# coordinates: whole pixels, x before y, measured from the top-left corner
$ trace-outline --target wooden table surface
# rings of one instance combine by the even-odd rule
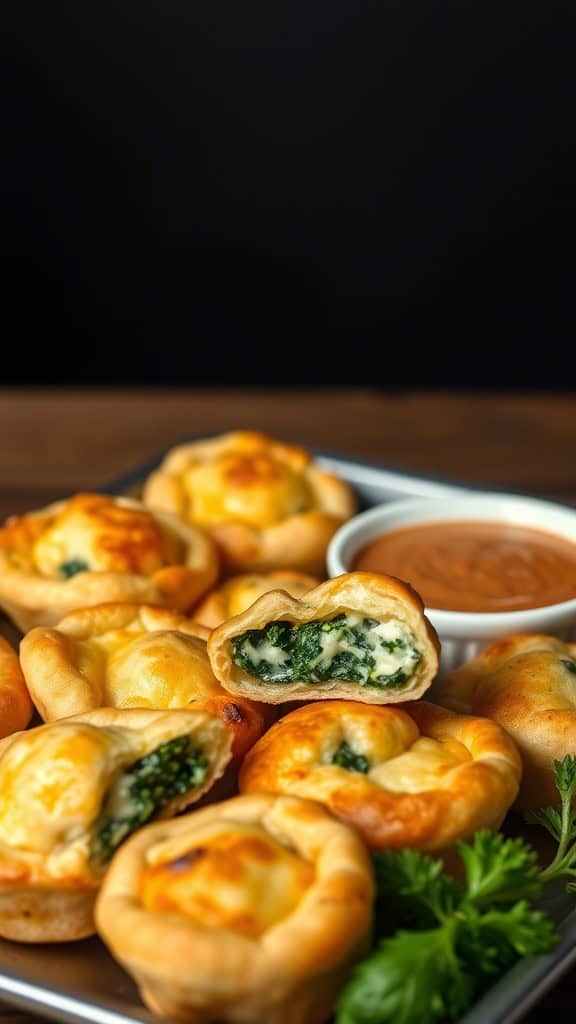
[[[519,491],[576,504],[576,393],[467,393],[358,390],[252,392],[199,390],[0,391],[0,516],[31,509],[78,489],[95,489],[176,442],[195,435],[240,428],[262,429],[282,438],[411,470]],[[543,1014],[576,1009],[576,972],[566,977],[527,1019],[534,1023]],[[31,1022],[38,1019],[11,1009],[0,1010],[0,1021]]]

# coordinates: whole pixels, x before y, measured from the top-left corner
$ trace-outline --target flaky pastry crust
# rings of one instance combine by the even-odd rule
[[[472,661],[451,672],[440,685],[438,703],[459,712],[485,715],[503,727],[514,739],[521,753],[523,764],[523,779],[515,806],[524,809],[537,809],[548,804],[558,804],[559,798],[554,781],[553,762],[576,752],[576,644],[566,644],[551,636],[526,634],[499,639]]]
[[[365,848],[353,830],[337,821],[317,803],[289,797],[252,794],[211,806],[169,823],[151,826],[128,842],[115,858],[97,903],[97,930],[119,962],[136,978],[145,1001],[156,1013],[191,1022],[237,1022],[243,1024],[321,1024],[328,1016],[352,963],[362,954],[368,941],[373,893],[372,873]]]
[[[0,531],[0,605],[23,632],[37,625],[53,625],[68,611],[108,601],[139,601],[186,611],[214,584],[218,576],[218,553],[214,543],[205,531],[160,511],[152,512],[134,499],[83,493],[22,516],[10,518]]]
[[[174,447],[166,456],[160,468],[151,475],[145,484],[143,498],[148,507],[164,510],[207,529],[220,547],[227,572],[266,571],[270,569],[290,568],[319,575],[324,574],[326,548],[337,528],[356,511],[356,500],[348,484],[316,465],[304,449],[277,441],[260,433],[240,431]]]
[[[233,735],[233,754],[241,758],[264,731],[264,711],[254,703],[243,698],[234,698],[220,686],[212,671],[206,649],[207,629],[200,624],[168,609],[147,605],[110,603],[70,612],[54,628],[36,627],[23,638],[20,648],[22,667],[36,708],[45,721],[53,721],[107,706],[120,708],[141,707],[170,710],[183,709],[208,712],[220,718]]]
[[[299,601],[283,591],[274,591],[264,595],[243,613],[227,621],[213,631],[208,641],[208,651],[214,673],[225,688],[232,693],[273,704],[296,700],[342,698],[376,704],[396,703],[419,698],[429,687],[438,669],[439,643],[436,633],[424,613],[421,598],[409,585],[395,578],[366,572],[356,572],[329,579],[310,591]],[[355,613],[384,622],[394,618],[413,633],[421,657],[409,680],[400,688],[381,689],[343,680],[329,680],[321,682],[266,683],[234,664],[232,640],[249,630],[262,628],[271,622],[280,620],[298,623],[332,619],[341,613]]]
[[[280,570],[267,573],[240,574],[224,581],[206,596],[191,614],[194,620],[211,629],[215,628],[227,620],[243,612],[264,594],[274,590],[284,590],[295,598],[301,598],[309,591],[320,583],[319,579],[311,575],[289,570]]]
[[[30,720],[33,711],[33,707],[19,662],[18,655],[4,638],[0,636],[0,738],[7,736],[14,732],[24,729]]]
[[[478,828],[498,828],[517,793],[521,771],[520,759],[513,742],[500,727],[484,718],[459,716],[425,701],[394,707],[371,706],[345,701],[311,703],[284,716],[258,742],[244,761],[240,779],[241,793],[274,792],[316,799],[324,804],[341,819],[356,828],[371,849],[407,847],[439,853],[448,851],[458,839],[468,840]]]
[[[103,815],[122,815],[123,804],[118,796],[107,812],[106,801],[124,770],[169,741],[186,735],[207,760],[206,776],[195,788],[182,792],[165,803],[157,817],[170,817],[199,799],[223,773],[231,755],[231,738],[221,722],[209,714],[185,711],[161,712],[142,709],[120,710],[107,708],[15,734],[0,741],[0,936],[22,942],[56,942],[80,939],[94,932],[93,905],[107,862],[96,859],[92,844]]]

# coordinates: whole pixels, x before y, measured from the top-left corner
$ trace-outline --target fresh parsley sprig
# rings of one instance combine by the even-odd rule
[[[457,848],[465,869],[463,883],[444,873],[442,862],[411,850],[377,853],[374,858],[377,884],[376,924],[380,934],[396,932],[382,941],[370,957],[359,966],[341,996],[337,1010],[336,1024],[431,1024],[443,1020],[455,1020],[501,974],[522,957],[549,950],[556,941],[553,925],[545,914],[532,908],[528,901],[541,892],[542,884],[534,850],[521,839],[509,839],[482,829],[469,844],[459,843]]]
[[[546,827],[557,843],[556,855],[548,866],[540,870],[535,851],[521,838],[508,839],[486,830],[478,831],[471,842],[456,845],[465,872],[462,882],[445,873],[442,862],[412,850],[378,852],[374,857],[377,894],[375,913],[376,935],[382,940],[374,951],[355,971],[339,1000],[335,1024],[435,1024],[440,1021],[457,1019],[485,989],[521,958],[549,950],[558,941],[551,919],[530,904],[548,882],[562,878],[568,879],[567,891],[576,893],[576,809],[572,809],[576,795],[576,754],[554,762],[555,780],[561,807],[550,806],[525,815],[526,822]]]
[[[560,810],[551,805],[535,812],[527,812],[524,816],[527,823],[540,825],[546,828],[557,842],[558,846],[554,859],[540,874],[540,879],[544,883],[560,878],[576,879],[576,811],[572,805],[576,790],[576,755],[566,755],[562,761],[554,760],[555,783],[560,797]],[[567,884],[567,892],[576,892],[576,883],[572,881]]]

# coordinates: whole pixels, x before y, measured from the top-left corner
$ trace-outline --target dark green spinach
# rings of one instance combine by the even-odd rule
[[[193,746],[188,736],[182,736],[166,742],[125,769],[106,796],[102,812],[96,824],[91,844],[91,860],[103,866],[109,861],[120,844],[137,829],[159,814],[171,800],[199,787],[205,779],[210,762],[199,748]]]

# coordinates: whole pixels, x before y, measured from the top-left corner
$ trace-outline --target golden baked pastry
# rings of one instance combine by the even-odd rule
[[[145,1002],[158,1014],[191,1022],[237,1022],[243,1024],[320,1024],[327,1019],[351,965],[366,948],[371,921],[373,882],[369,860],[359,837],[315,802],[270,795],[240,797],[202,809],[171,822],[152,826],[128,842],[115,858],[97,903],[96,918],[99,933],[121,964],[136,978]]]
[[[51,721],[106,706],[119,708],[142,707],[171,710],[182,709],[206,711],[221,718],[234,737],[233,754],[242,757],[264,730],[264,717],[261,709],[252,702],[242,698],[234,698],[219,685],[211,669],[206,650],[207,629],[179,614],[155,606],[110,603],[70,612],[54,628],[36,627],[23,638],[20,649],[22,668],[35,704],[44,721]]]
[[[131,833],[153,818],[170,816],[190,805],[207,791],[224,770],[230,757],[231,737],[219,720],[205,713],[102,709],[90,713],[18,733],[0,742],[0,936],[24,942],[53,942],[79,939],[94,932],[93,909],[96,892],[113,853]]]
[[[270,703],[323,698],[344,698],[378,704],[392,703],[419,698],[429,687],[438,669],[439,643],[435,632],[424,615],[421,599],[408,585],[395,578],[357,571],[325,581],[299,601],[281,590],[267,593],[242,614],[224,623],[211,633],[208,643],[209,656],[215,675],[229,692]]]
[[[576,644],[566,644],[554,637],[543,635],[518,635],[499,640],[491,645],[475,659],[450,673],[441,684],[437,700],[443,705],[459,712],[484,715],[501,725],[514,739],[521,753],[523,764],[523,778],[516,804],[517,808],[534,809],[560,802],[554,780],[553,762],[576,752]]]
[[[394,707],[369,706],[347,701],[314,702],[285,715],[258,742],[244,761],[240,779],[241,793],[274,792],[312,798],[325,804],[335,815],[356,828],[371,849],[410,847],[438,853],[450,849],[457,840],[468,840],[478,828],[498,828],[517,793],[521,771],[520,757],[511,739],[494,723],[482,718],[459,716],[425,701]]]
[[[314,576],[290,570],[280,570],[267,573],[254,573],[237,575],[226,580],[209,593],[193,611],[192,616],[195,620],[212,629],[249,608],[260,596],[273,590],[283,590],[296,598],[301,598],[311,589],[319,584],[320,580]]]
[[[26,685],[17,654],[4,638],[0,637],[0,738],[7,736],[14,732],[24,729],[30,720],[33,710],[33,706]]]
[[[164,510],[210,531],[221,549],[227,572],[264,571],[271,569],[290,568],[321,575],[325,572],[325,550],[336,529],[356,511],[356,501],[349,486],[334,475],[318,467],[304,449],[283,443],[259,433],[242,431],[178,446],[168,453],[159,469],[150,476],[144,487],[143,498],[147,506]]]
[[[203,531],[162,512],[151,512],[132,499],[83,493],[38,511],[9,519],[0,531],[0,605],[24,632],[36,625],[53,625],[68,611],[108,601],[143,601],[187,611],[215,582],[218,575],[218,555],[214,543]]]

